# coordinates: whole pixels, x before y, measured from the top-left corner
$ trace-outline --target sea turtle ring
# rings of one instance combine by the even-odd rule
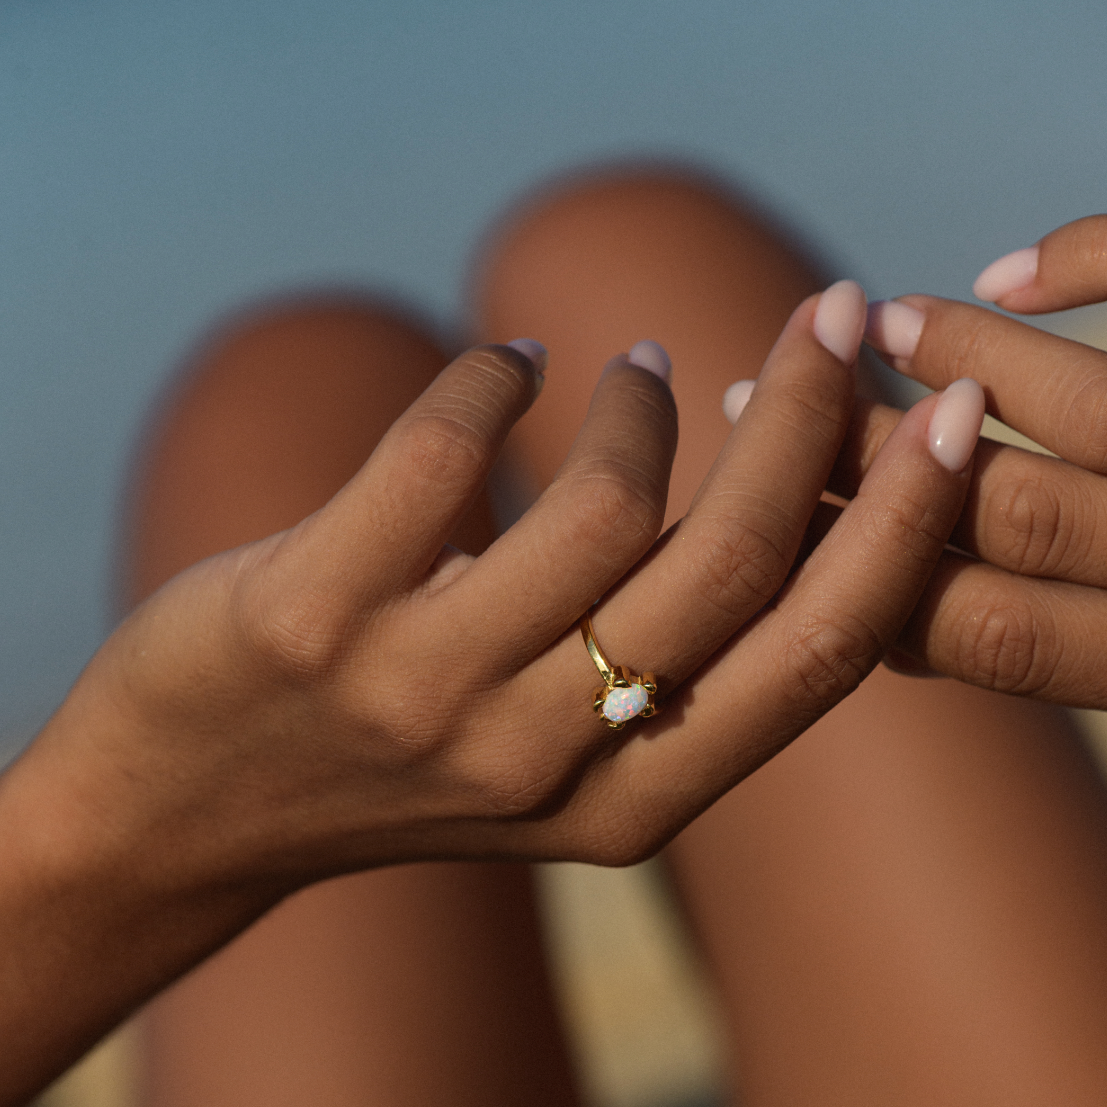
[[[612,729],[621,729],[633,717],[648,717],[656,714],[658,709],[654,701],[657,688],[654,674],[647,672],[640,675],[633,674],[624,666],[613,666],[597,643],[590,615],[585,613],[580,622],[580,629],[588,652],[604,682],[593,694],[593,710],[604,719]]]

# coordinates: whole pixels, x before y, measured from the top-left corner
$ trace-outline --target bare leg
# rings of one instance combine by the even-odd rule
[[[525,865],[411,865],[330,881],[294,896],[151,1006],[146,1019],[148,1102],[155,1107],[267,1107],[407,1105],[569,1105],[576,1099],[542,960],[529,873]],[[360,466],[388,427],[445,364],[444,354],[412,326],[367,304],[352,302],[288,307],[240,321],[207,347],[158,426],[135,491],[133,561],[126,587],[133,602],[199,558],[288,527],[323,504]],[[481,501],[455,537],[455,543],[477,553],[493,536],[488,503]]]
[[[941,681],[918,681],[880,671],[838,709],[689,828],[669,850],[676,877],[720,983],[731,1029],[737,1084],[750,1107],[781,1104],[965,1105],[1100,1104],[1107,1090],[1107,806],[1101,784],[1061,712]],[[794,304],[820,285],[810,267],[730,198],[709,186],[666,173],[619,174],[563,186],[516,213],[492,240],[476,296],[482,338],[534,335],[551,349],[548,383],[540,402],[518,427],[511,447],[541,487],[563,458],[598,370],[608,357],[644,337],[662,342],[673,356],[682,431],[670,497],[670,520],[680,517],[729,430],[719,410],[722,392],[734,379],[753,377]]]

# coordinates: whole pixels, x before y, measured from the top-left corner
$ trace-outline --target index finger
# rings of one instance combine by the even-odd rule
[[[988,413],[1069,461],[1093,472],[1107,473],[1107,354],[1091,347],[1052,335],[977,306],[926,296],[916,295],[872,305],[866,338],[896,370],[937,390],[966,375],[974,378],[984,387]]]
[[[1067,224],[1048,234],[1035,245],[1007,254],[991,264],[979,275],[973,287],[974,294],[980,299],[996,303],[1005,310],[1022,313],[1038,313],[1058,311],[1107,300],[1107,215],[1094,215]]]

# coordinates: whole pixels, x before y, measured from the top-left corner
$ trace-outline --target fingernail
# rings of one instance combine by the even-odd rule
[[[671,382],[672,370],[671,360],[665,349],[657,342],[650,340],[642,340],[635,344],[628,353],[627,358],[630,363],[653,373],[667,383]]]
[[[507,345],[521,353],[530,360],[539,374],[544,375],[548,360],[548,351],[541,343],[536,340],[528,338],[520,338],[508,342]]]
[[[865,334],[865,340],[877,350],[895,357],[910,358],[915,354],[925,320],[924,312],[895,300],[874,302],[869,306]]]
[[[832,285],[821,294],[813,325],[814,334],[821,344],[847,366],[856,360],[865,327],[866,311],[865,293],[859,284],[851,280],[842,280]]]
[[[976,279],[973,285],[973,293],[978,299],[988,302],[995,302],[1010,293],[1026,287],[1034,281],[1037,272],[1039,257],[1039,245],[1009,253],[998,259],[985,268]]]
[[[725,416],[731,424],[735,424],[751,397],[755,384],[755,380],[741,380],[728,387],[724,393],[723,400],[723,411]]]
[[[979,436],[985,412],[985,398],[981,386],[972,378],[962,378],[950,384],[940,396],[931,417],[928,430],[929,448],[933,457],[948,470],[959,473],[968,464]]]

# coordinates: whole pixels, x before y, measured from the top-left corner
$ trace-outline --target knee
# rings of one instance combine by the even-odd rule
[[[356,472],[384,433],[444,365],[446,357],[429,336],[402,315],[371,301],[330,298],[269,304],[237,314],[213,331],[195,350],[147,422],[134,459],[130,515],[162,520],[147,526],[175,533],[182,529],[168,520],[189,520],[186,529],[205,532],[220,503],[235,522],[224,527],[216,544],[172,557],[172,572],[210,553],[287,527],[316,509]]]
[[[823,285],[815,264],[798,250],[767,217],[726,184],[682,166],[646,165],[595,170],[560,179],[522,199],[488,234],[476,270],[474,297],[479,315],[494,318],[500,303],[512,303],[528,296],[587,301],[599,286],[607,299],[622,289],[628,298],[668,285],[693,283],[729,289],[740,288],[765,301],[796,303]]]
[[[279,452],[318,464],[319,453],[336,455],[335,467],[345,469],[358,457],[363,459],[391,424],[411,404],[446,362],[446,355],[424,330],[401,314],[371,300],[333,297],[269,303],[232,315],[196,346],[147,425],[147,453],[189,458],[196,465],[226,464],[232,472],[253,457]]]
[[[354,403],[363,396],[368,401],[382,388],[405,395],[400,411],[418,395],[445,363],[445,354],[424,327],[402,313],[369,298],[335,297],[302,299],[266,304],[239,313],[219,325],[192,356],[184,387],[198,399],[208,395],[221,401],[249,401],[252,406],[276,402],[301,410],[339,401]]]

